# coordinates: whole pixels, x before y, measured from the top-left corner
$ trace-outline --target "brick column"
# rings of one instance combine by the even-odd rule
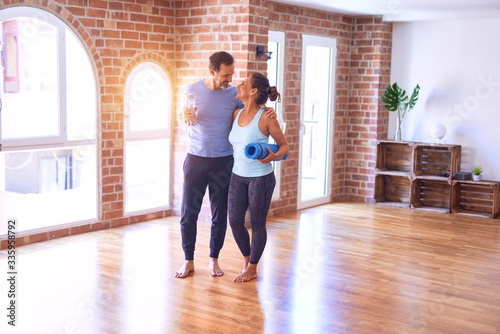
[[[390,79],[390,66],[392,31],[392,24],[383,22],[381,18],[366,17],[355,20],[352,36],[352,40],[350,71],[350,94],[349,101],[346,146],[345,189],[345,200],[357,202],[373,202],[374,189],[374,172],[376,157],[376,140],[387,137],[388,113],[383,107],[379,99]]]
[[[227,51],[235,57],[235,73],[232,84],[236,85],[252,71],[265,71],[267,67],[266,61],[255,57],[257,43],[267,45],[268,37],[268,0],[250,0],[246,1],[234,0],[202,0],[200,1],[176,1],[175,30],[176,75],[177,81],[175,85],[177,99],[176,110],[180,110],[182,98],[180,98],[186,85],[206,77],[209,73],[208,66],[208,58],[215,51]],[[179,215],[183,179],[182,166],[187,148],[187,133],[184,126],[177,123],[174,140],[174,166],[173,203],[174,213]],[[206,197],[200,216],[201,220],[210,220],[210,211]]]

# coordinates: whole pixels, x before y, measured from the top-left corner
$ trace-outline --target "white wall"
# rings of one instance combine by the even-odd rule
[[[448,130],[444,141],[448,144],[457,144],[462,145],[461,171],[469,171],[474,164],[479,164],[484,167],[483,178],[491,180],[500,180],[500,19],[480,19],[476,20],[459,20],[394,23],[391,83],[396,81],[410,95],[417,82],[420,86],[420,97],[415,107],[403,120],[402,140],[434,143],[429,129],[436,123],[442,123]],[[395,113],[390,113],[389,138],[394,139],[395,123]]]

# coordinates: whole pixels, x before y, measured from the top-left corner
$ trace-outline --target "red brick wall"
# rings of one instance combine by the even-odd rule
[[[347,200],[367,202],[372,197],[376,138],[386,138],[388,113],[381,106],[378,98],[389,82],[391,26],[373,18],[355,18],[260,0],[186,0],[182,1],[146,0],[109,1],[105,0],[39,0],[23,1],[0,1],[0,8],[28,4],[48,11],[67,23],[75,31],[86,47],[98,77],[100,181],[99,186],[101,207],[100,220],[96,223],[28,236],[19,242],[26,243],[147,220],[178,213],[182,182],[182,165],[186,150],[186,130],[176,120],[173,145],[173,209],[130,217],[123,216],[123,155],[124,151],[123,100],[125,80],[135,65],[144,60],[156,61],[173,80],[176,98],[180,96],[185,85],[208,75],[208,57],[216,50],[226,50],[236,57],[236,73],[233,83],[237,84],[251,71],[267,71],[266,59],[257,59],[255,52],[257,44],[267,45],[269,29],[285,31],[285,88],[283,101],[291,152],[289,160],[282,162],[281,199],[272,205],[270,215],[296,210],[297,195],[301,62],[301,34],[306,33],[337,38],[337,88],[336,92],[332,194],[332,201]],[[208,209],[204,208],[202,219],[209,220]],[[179,103],[174,100],[175,109],[179,110]]]
[[[373,202],[374,188],[374,174],[376,158],[376,143],[377,139],[387,138],[388,112],[381,103],[380,97],[390,81],[390,67],[392,35],[392,25],[382,22],[381,18],[364,17],[355,19],[351,39],[351,51],[349,71],[350,89],[345,144],[346,155],[344,181],[345,179],[344,199],[348,201],[361,202]]]
[[[270,29],[285,32],[285,85],[283,94],[284,98],[284,119],[287,124],[287,137],[292,152],[298,152],[299,148],[300,113],[301,103],[300,97],[301,93],[302,49],[302,34],[316,35],[337,38],[337,87],[335,105],[333,161],[332,199],[337,200],[342,200],[343,184],[343,169],[345,158],[344,145],[348,90],[349,48],[353,19],[337,14],[332,14],[305,8],[287,6],[272,2],[270,10]],[[284,167],[282,183],[282,194],[287,200],[282,206],[285,212],[295,210],[297,201],[298,169],[299,162],[297,153],[292,153]]]
[[[269,29],[285,32],[286,56],[285,63],[285,120],[287,124],[287,137],[291,145],[292,152],[297,152],[299,145],[299,131],[301,76],[302,33],[329,37],[337,39],[336,92],[334,123],[332,201],[344,200],[362,202],[370,202],[373,195],[376,139],[386,137],[388,113],[379,104],[380,89],[384,90],[389,81],[390,59],[390,45],[392,38],[392,24],[383,23],[380,18],[356,18],[298,7],[293,7],[271,2],[270,10]],[[294,210],[297,198],[298,162],[296,154],[292,154],[292,158],[286,162],[282,188],[282,193],[287,200],[279,206],[285,211]]]

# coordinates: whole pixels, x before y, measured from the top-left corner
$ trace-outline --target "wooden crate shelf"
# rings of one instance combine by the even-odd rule
[[[453,188],[452,193],[452,213],[476,216],[480,217],[495,218],[499,215],[500,205],[500,198],[499,194],[500,182],[494,181],[482,181],[460,180],[453,180],[452,184]]]
[[[410,142],[384,141],[379,141],[377,144],[377,153],[376,170],[379,172],[392,172],[411,173],[412,169],[413,144]]]
[[[376,158],[374,199],[377,204],[405,207],[417,210],[428,210],[447,213],[470,215],[481,217],[494,218],[500,216],[500,182],[492,181],[453,180],[454,175],[460,170],[461,150],[461,145],[436,145],[413,142],[399,142],[391,140],[379,140],[377,144],[377,154]]]
[[[411,208],[419,210],[428,210],[446,213],[450,213],[451,193],[451,182],[444,180],[436,180],[425,178],[418,178],[413,181],[412,187]]]
[[[409,207],[411,195],[410,190],[411,179],[407,176],[400,176],[380,174],[376,176],[375,181],[375,201],[380,204],[402,207]]]
[[[459,171],[460,167],[461,151],[461,147],[458,145],[416,145],[414,153],[414,165],[413,169],[416,177],[422,176],[435,177],[440,177],[452,180],[455,173]]]
[[[450,213],[452,205],[452,181],[454,174],[460,170],[461,145],[438,145],[414,142],[400,142],[389,140],[379,140],[377,144],[377,151],[375,175],[375,194],[374,198],[376,203],[394,205],[420,210],[429,210]]]

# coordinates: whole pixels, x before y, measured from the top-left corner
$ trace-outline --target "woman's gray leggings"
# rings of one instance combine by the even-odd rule
[[[257,264],[262,256],[266,243],[267,239],[266,220],[276,182],[274,172],[267,175],[258,177],[242,177],[232,173],[229,187],[228,202],[228,218],[234,238],[243,256],[250,256],[250,264]],[[245,217],[247,209],[249,209],[252,232],[251,245],[249,233],[245,225]]]

